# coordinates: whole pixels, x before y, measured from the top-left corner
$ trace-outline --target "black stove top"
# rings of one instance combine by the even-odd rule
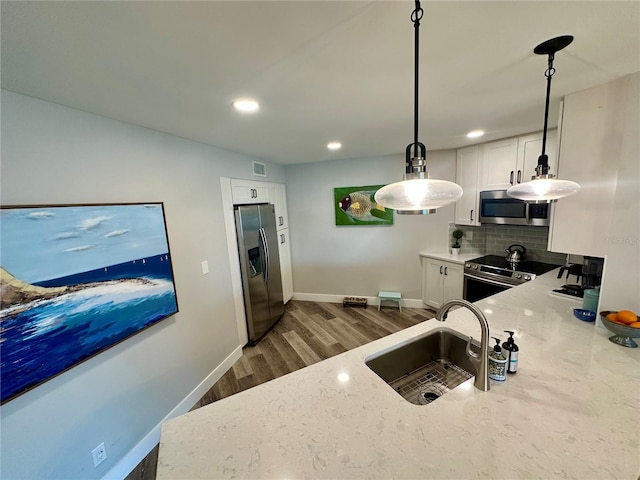
[[[508,262],[504,256],[488,255],[465,262],[464,269],[464,274],[468,281],[472,279],[479,281],[496,285],[516,285],[533,280],[537,276],[558,268],[558,265],[532,261],[523,261],[516,264]]]
[[[487,255],[469,261],[469,263],[485,266],[494,267],[506,270],[537,275],[540,275],[546,273],[559,267],[559,265],[550,264],[533,261],[523,261],[516,264],[508,263],[505,257],[494,255]]]

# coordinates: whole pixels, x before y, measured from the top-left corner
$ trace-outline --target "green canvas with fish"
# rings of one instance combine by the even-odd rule
[[[385,185],[375,185],[373,186],[367,186],[345,187],[334,188],[334,197],[335,219],[336,225],[346,225],[350,226],[361,225],[393,225],[393,210],[385,208],[377,203],[374,198],[376,191]]]

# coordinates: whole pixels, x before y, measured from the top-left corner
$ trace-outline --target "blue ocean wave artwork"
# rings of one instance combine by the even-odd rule
[[[159,253],[60,276],[51,276],[51,272],[67,270],[66,262],[59,262],[61,267],[51,271],[51,265],[44,266],[48,279],[28,282],[5,267],[5,262],[18,271],[37,277],[44,276],[32,265],[25,262],[25,268],[20,268],[22,252],[14,256],[3,240],[10,240],[4,210],[2,220],[2,263],[1,273],[2,301],[0,312],[0,390],[3,403],[109,348],[140,331],[177,312],[178,306],[162,210],[139,205],[113,206],[100,210],[102,215],[96,216],[95,211],[100,206],[93,206],[87,221],[83,222],[73,215],[71,225],[78,226],[76,230],[67,222],[54,228],[47,226],[50,241],[59,244],[60,255],[87,255],[86,265],[100,265],[100,249],[76,249],[68,243],[86,238],[80,227],[92,229],[93,238],[105,238],[105,242],[134,233],[102,259],[123,259],[130,245],[133,251],[140,251],[140,244]],[[61,218],[57,207],[45,211],[13,212],[16,225],[24,220],[42,222]],[[152,233],[152,243],[144,242],[145,235],[136,236],[135,231],[140,228],[146,233]],[[147,209],[141,216],[134,212],[132,222],[130,213],[122,207]],[[113,228],[124,223],[127,227]],[[60,229],[64,234],[55,234]]]

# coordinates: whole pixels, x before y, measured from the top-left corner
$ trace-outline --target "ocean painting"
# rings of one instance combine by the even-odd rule
[[[384,207],[375,202],[374,194],[385,185],[373,185],[373,186],[339,187],[334,189],[335,224],[339,226],[376,225],[393,225],[393,210]]]
[[[177,312],[178,308],[170,253],[162,203],[141,204],[23,207],[2,207],[0,219],[0,379],[1,403],[8,401],[169,316]]]

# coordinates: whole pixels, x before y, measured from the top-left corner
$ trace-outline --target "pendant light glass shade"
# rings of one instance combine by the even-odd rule
[[[415,8],[412,13],[411,18],[415,31],[414,52],[414,142],[406,147],[406,160],[404,181],[393,183],[378,190],[375,195],[375,201],[384,207],[396,210],[398,214],[424,214],[435,213],[438,208],[454,202],[460,198],[463,192],[461,187],[452,182],[441,180],[430,179],[426,170],[426,147],[418,141],[418,86],[419,30],[420,23],[423,13],[419,0],[415,0]]]
[[[432,179],[424,179],[417,178],[405,180],[388,185],[378,190],[375,195],[376,202],[387,208],[398,210],[404,213],[414,213],[418,214],[431,213],[436,209],[456,201],[461,197],[463,192],[461,187],[454,183],[448,181]]]
[[[543,178],[535,177],[531,181],[514,185],[507,190],[507,194],[512,197],[518,199],[531,203],[548,203],[567,196],[577,193],[580,189],[580,185],[573,181],[550,178]],[[552,175],[547,176],[552,178]]]
[[[561,198],[577,193],[581,186],[574,181],[556,179],[553,175],[549,173],[548,157],[545,153],[547,133],[551,79],[555,72],[553,65],[555,53],[569,45],[573,40],[573,36],[566,35],[547,40],[536,47],[533,52],[540,55],[548,55],[548,67],[545,73],[547,80],[544,126],[542,145],[542,153],[539,158],[535,176],[528,182],[512,185],[506,192],[510,197],[522,200],[529,203],[547,203],[554,202]]]

